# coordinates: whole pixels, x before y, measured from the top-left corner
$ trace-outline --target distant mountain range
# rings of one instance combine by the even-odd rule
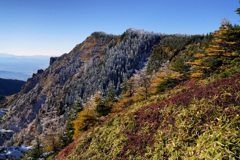
[[[25,84],[25,81],[15,80],[8,79],[4,79],[0,78],[0,95],[2,95],[6,96],[14,94],[20,91],[22,86]]]
[[[6,79],[15,79],[22,80],[26,81],[29,77],[31,75],[28,74],[16,72],[2,71],[0,71],[0,77]]]
[[[0,78],[9,79],[14,79],[21,80],[25,81],[32,76],[32,74],[37,72],[38,69],[44,69],[48,67],[49,63],[50,56],[19,56],[1,53],[0,54]]]

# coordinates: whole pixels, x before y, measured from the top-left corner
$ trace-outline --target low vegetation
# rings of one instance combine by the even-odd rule
[[[139,30],[130,29],[120,36],[107,35],[101,32],[95,32],[83,43],[77,46],[69,55],[78,55],[80,59],[86,62],[75,61],[70,70],[66,63],[72,59],[66,55],[55,60],[49,70],[49,74],[54,69],[53,65],[59,65],[55,76],[46,76],[44,82],[48,82],[48,88],[43,89],[36,85],[35,89],[49,93],[49,98],[44,96],[30,99],[34,109],[34,104],[42,104],[37,111],[39,115],[30,129],[39,133],[44,129],[49,130],[36,140],[35,148],[26,155],[25,159],[31,158],[35,159],[40,158],[51,159],[55,158],[63,160],[70,159],[120,159],[124,160],[131,159],[151,159],[155,160],[164,159],[240,159],[240,59],[240,43],[239,39],[240,27],[224,19],[219,29],[207,35],[166,35],[156,34]],[[57,132],[59,126],[44,122],[40,117],[50,120],[55,120],[55,124],[63,124],[61,133],[55,134],[55,129]],[[58,79],[56,90],[52,91],[49,87],[54,84],[52,79]],[[70,80],[66,78],[73,76]],[[22,143],[22,138],[18,143]],[[78,71],[76,66],[80,67]],[[65,67],[61,68],[64,63]]]
[[[239,66],[239,59],[238,50],[239,42],[233,37],[238,35],[240,27],[231,25],[227,26],[225,20],[220,29],[210,36],[202,37],[188,44],[184,43],[181,48],[169,64],[164,67],[158,67],[159,71],[155,72],[151,68],[148,76],[143,73],[136,75],[128,80],[123,82],[123,91],[117,102],[112,101],[110,106],[102,100],[100,104],[96,105],[95,116],[97,121],[77,138],[70,146],[62,150],[58,155],[58,159],[167,159],[240,159],[240,75],[237,69]],[[229,36],[231,41],[226,41],[228,54],[217,56],[209,55],[209,50],[224,36],[225,41]],[[228,30],[225,35],[219,34],[222,29]],[[98,113],[104,113],[108,105],[107,115]],[[221,47],[222,43],[217,45]]]
[[[240,89],[240,74],[232,77],[215,80],[210,79],[202,82],[191,80],[181,83],[172,91],[163,95],[155,95],[151,99],[161,99],[156,102],[142,101],[138,102],[124,110],[118,114],[110,116],[108,120],[103,124],[95,127],[82,134],[81,137],[74,142],[75,146],[71,149],[67,148],[60,152],[58,159],[63,159],[67,158],[72,159],[97,159],[101,158],[120,159],[177,159],[179,158],[184,159],[217,159],[225,158],[223,159],[239,158],[240,144],[239,146],[240,136],[239,130],[240,124],[240,105],[239,101]],[[72,154],[64,154],[69,152]]]

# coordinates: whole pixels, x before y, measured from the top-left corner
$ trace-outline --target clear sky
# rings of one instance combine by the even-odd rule
[[[0,0],[0,53],[6,53],[20,55],[60,55],[64,53],[68,53],[76,44],[80,43],[94,31],[102,31],[113,34],[122,34],[126,29],[130,28],[143,29],[149,31],[165,33],[170,34],[175,33],[198,34],[205,34],[218,29],[223,18],[227,18],[234,24],[239,24],[240,17],[234,11],[240,6],[238,0]]]

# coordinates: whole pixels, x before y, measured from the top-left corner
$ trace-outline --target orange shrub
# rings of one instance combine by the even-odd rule
[[[78,113],[77,118],[77,119],[73,121],[74,133],[74,139],[75,139],[80,136],[81,133],[87,130],[95,124],[97,120],[95,115],[93,111],[88,109],[86,109]]]

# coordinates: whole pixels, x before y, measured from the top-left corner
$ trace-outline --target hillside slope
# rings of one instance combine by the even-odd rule
[[[41,139],[53,133],[57,133],[63,130],[70,111],[73,109],[77,101],[85,102],[98,91],[104,96],[110,83],[114,85],[115,95],[119,95],[121,91],[121,84],[123,80],[123,76],[131,77],[137,70],[141,70],[145,65],[152,51],[154,45],[159,43],[163,35],[139,30],[130,29],[120,36],[110,35],[100,32],[95,32],[82,43],[76,46],[69,54],[65,54],[60,57],[52,57],[50,60],[50,66],[45,70],[39,70],[32,78],[27,81],[20,93],[11,98],[4,106],[10,109],[0,124],[0,128],[11,130],[15,133],[13,137],[5,142],[0,142],[0,146],[4,143],[8,145],[15,143],[30,143],[37,136]]]
[[[240,87],[240,75],[235,75],[234,77],[215,80],[208,79],[204,81],[190,80],[181,83],[172,90],[159,95],[152,96],[149,100],[136,103],[118,114],[113,116],[103,124],[100,124],[81,135],[79,139],[75,141],[58,154],[58,159],[153,159],[220,159],[239,158],[240,144],[240,109],[239,107],[240,103],[239,99]]]
[[[25,157],[41,158],[53,158],[62,148],[67,147],[58,154],[58,159],[161,159],[194,158],[206,159],[239,157],[239,85],[240,64],[239,39],[239,26],[221,26],[219,30],[208,36],[192,35],[167,35],[148,32],[141,30],[129,29],[121,35],[109,35],[102,32],[94,32],[83,42],[75,47],[71,52],[60,57],[51,57],[49,67],[45,70],[39,70],[26,83],[18,94],[7,98],[7,102],[0,105],[4,113],[1,117],[0,129],[7,130],[9,135],[1,138],[0,145],[15,145],[19,146],[23,144],[31,145],[35,144],[34,150]],[[226,45],[222,46],[222,40]],[[214,53],[219,50],[222,53]]]
[[[177,38],[170,36],[166,37],[158,44],[154,48],[152,53],[149,58],[148,64],[143,72],[132,76],[129,80],[123,83],[123,92],[120,96],[118,102],[104,100],[99,102],[98,97],[95,97],[95,110],[90,109],[86,109],[78,113],[76,119],[72,121],[74,132],[74,141],[60,152],[56,158],[61,159],[157,159],[240,159],[240,96],[240,55],[239,26],[224,22],[217,31],[210,35],[202,37],[200,36],[189,39],[182,36]],[[102,113],[110,106],[111,111],[108,115]],[[162,60],[163,57],[169,60]],[[146,72],[151,73],[146,76]]]

